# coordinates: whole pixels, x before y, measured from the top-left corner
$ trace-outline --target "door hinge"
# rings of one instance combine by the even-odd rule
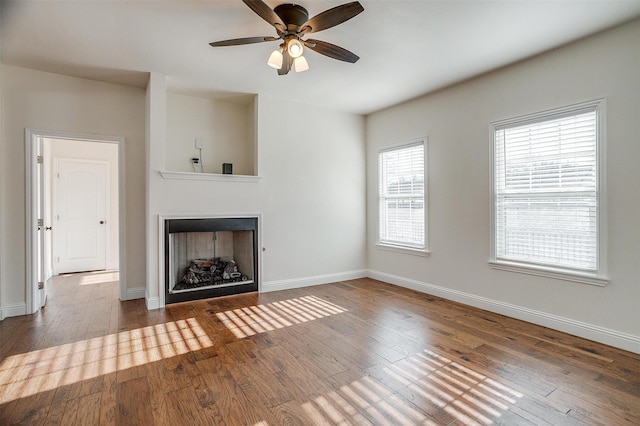
[[[39,164],[43,164],[43,156],[37,156],[37,163]]]
[[[40,290],[44,289],[44,282],[38,282],[38,289]]]
[[[44,220],[42,219],[38,219],[37,222],[37,226],[44,226]]]

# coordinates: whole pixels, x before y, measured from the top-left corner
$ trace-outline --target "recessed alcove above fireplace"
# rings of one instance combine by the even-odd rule
[[[165,300],[167,304],[199,299],[258,291],[258,217],[212,217],[210,218],[166,218],[162,219],[164,242],[164,285]]]
[[[166,96],[166,120],[165,163],[162,169],[171,172],[192,172],[212,174],[223,174],[223,163],[231,163],[233,175],[253,176],[257,175],[255,126],[256,120],[256,95],[239,93],[201,93],[197,95],[167,91]],[[194,158],[198,159],[197,164],[192,163]]]

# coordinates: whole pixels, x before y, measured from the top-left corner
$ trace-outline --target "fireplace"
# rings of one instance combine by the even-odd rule
[[[248,217],[228,218],[164,219],[165,285],[165,300],[167,304],[199,299],[258,291],[258,217]]]

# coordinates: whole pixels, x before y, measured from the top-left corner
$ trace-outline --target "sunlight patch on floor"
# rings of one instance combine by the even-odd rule
[[[88,339],[7,357],[0,364],[0,404],[92,378],[197,350],[213,346],[213,342],[194,317],[131,330],[105,336]]]
[[[83,274],[79,279],[79,285],[89,285],[105,283],[110,282],[119,281],[119,271],[111,271],[109,272],[104,272],[89,274]]]
[[[119,281],[119,271],[115,270],[111,270],[109,271],[97,271],[77,273],[64,273],[52,276],[50,279],[60,283],[64,283],[67,285],[82,285],[80,286],[115,282]]]
[[[346,312],[346,309],[312,295],[292,299],[230,310],[224,312],[216,313],[216,317],[239,339],[274,330]]]
[[[380,375],[363,377],[326,394],[321,395],[301,406],[312,421],[319,423],[339,424],[364,423],[410,425],[419,424],[434,425],[442,423],[443,416],[466,425],[490,425],[525,395],[509,387],[452,360],[425,349],[423,352],[413,355],[382,369]]]

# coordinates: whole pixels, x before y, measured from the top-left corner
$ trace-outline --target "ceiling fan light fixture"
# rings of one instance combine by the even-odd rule
[[[280,69],[282,67],[283,61],[283,57],[282,53],[279,49],[275,49],[271,54],[267,62],[269,66],[276,69]]]
[[[287,47],[287,49],[289,54],[292,58],[296,58],[300,57],[303,53],[303,45],[298,39],[294,38],[293,38],[288,42]]]
[[[296,72],[301,72],[305,71],[309,69],[309,66],[307,60],[303,57],[305,56],[300,56],[294,59],[294,68]]]
[[[269,66],[277,69],[278,75],[286,75],[293,69],[297,72],[302,72],[310,69],[306,59],[302,57],[305,46],[315,52],[333,59],[351,63],[358,61],[359,57],[351,52],[339,46],[319,40],[310,39],[302,40],[309,34],[325,30],[341,24],[353,18],[365,10],[362,5],[356,0],[326,10],[310,18],[307,10],[302,6],[290,3],[281,4],[272,9],[264,0],[242,0],[251,10],[275,29],[278,36],[247,37],[224,40],[208,43],[213,47],[235,46],[282,40],[278,51],[272,52],[267,62]]]

